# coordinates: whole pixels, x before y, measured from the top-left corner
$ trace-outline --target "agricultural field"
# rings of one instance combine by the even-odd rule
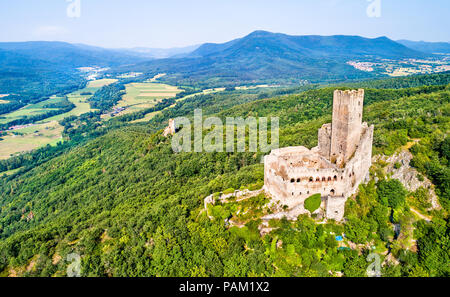
[[[216,88],[214,89],[207,89],[200,92],[188,95],[185,96],[176,100],[177,102],[185,100],[185,99],[193,97],[197,95],[202,95],[214,93],[218,92],[223,91],[226,89],[224,88]],[[132,123],[144,122],[148,121],[153,118],[156,114],[160,113],[162,111],[155,111],[157,112],[153,112],[146,114],[144,118],[132,121]],[[176,105],[174,104],[166,108],[170,108],[174,106]]]
[[[68,112],[45,119],[38,123],[45,123],[51,121],[59,121],[67,117],[72,115],[77,116],[94,110],[90,108],[90,106],[87,101],[94,93],[102,87],[106,85],[111,84],[117,81],[117,79],[99,79],[101,80],[92,81],[83,89],[74,92],[67,95],[68,100],[76,105],[74,109]]]
[[[19,119],[25,116],[31,116],[41,114],[51,110],[57,110],[57,108],[46,108],[43,106],[50,104],[57,103],[63,100],[63,98],[54,96],[53,97],[35,104],[30,104],[22,108],[7,114],[4,114],[0,116],[0,124],[2,124],[15,120]]]
[[[88,85],[83,91],[85,91],[91,88],[92,89],[98,89],[106,85],[108,85],[117,82],[117,79],[100,79],[98,80],[94,80],[89,82]]]
[[[175,97],[182,90],[177,88],[177,87],[159,83],[151,82],[146,82],[142,83],[131,83],[126,85],[126,93],[118,103],[115,107],[115,109],[122,108],[126,108],[118,115],[121,115],[138,111],[148,108],[152,107],[162,100],[162,99]]]
[[[93,110],[87,101],[97,90],[106,85],[116,82],[116,79],[101,79],[96,81],[92,81],[83,89],[78,90],[67,95],[67,99],[71,102],[75,104],[75,108],[65,113],[46,118],[33,124],[24,125],[16,129],[6,131],[8,135],[1,137],[4,139],[0,141],[0,159],[6,159],[15,154],[32,150],[49,144],[54,145],[58,142],[63,140],[62,135],[63,127],[57,122],[71,115],[78,116]],[[18,110],[0,116],[0,124],[22,118],[23,116],[38,115],[53,110],[58,110],[55,108],[47,108],[44,106],[59,102],[64,99],[62,97],[52,96],[51,98],[35,104],[28,105]]]
[[[70,111],[65,113],[53,116],[54,117],[47,118],[38,122],[39,123],[45,123],[51,121],[59,121],[69,116],[78,116],[84,113],[86,113],[92,110],[87,100],[91,95],[80,95],[78,91],[74,93],[68,94],[67,97],[70,102],[74,103],[76,107]]]
[[[6,97],[10,94],[0,94],[0,100],[0,104],[8,103],[10,101],[1,99],[2,98]]]
[[[54,145],[59,142],[63,141],[62,136],[63,127],[55,121],[46,123],[36,124],[12,131],[8,131],[6,136],[2,136],[3,140],[0,141],[0,159],[6,159],[15,154],[29,151],[47,145]]]
[[[206,89],[200,92],[195,93],[188,95],[185,96],[176,100],[178,102],[182,101],[186,99],[191,98],[198,95],[204,95],[216,93],[225,91],[227,89],[222,87],[223,88],[216,88]],[[239,86],[234,88],[237,90],[247,90],[259,88],[271,88],[276,87],[278,86],[266,85],[259,85],[255,86]],[[157,114],[162,112],[160,111],[150,113],[146,114],[144,118],[132,121],[132,123],[145,122],[150,120]],[[174,104],[166,108],[170,108],[174,106],[176,105]]]

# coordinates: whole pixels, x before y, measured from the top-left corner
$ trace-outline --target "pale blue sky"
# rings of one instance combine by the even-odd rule
[[[444,0],[262,0],[74,0],[0,0],[0,41],[51,40],[56,40],[109,47],[174,47],[190,45],[206,42],[224,42],[247,34],[258,29],[295,35],[315,34],[322,35],[344,34],[370,37],[387,36],[393,39],[403,39],[433,41],[450,41],[450,1]],[[81,13],[79,18],[69,18],[66,11],[70,1],[81,1]],[[381,1],[381,17],[368,17],[366,10],[372,1]]]

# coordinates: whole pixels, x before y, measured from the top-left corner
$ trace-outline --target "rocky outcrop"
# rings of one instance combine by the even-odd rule
[[[441,207],[438,201],[434,188],[434,186],[429,179],[423,176],[423,181],[419,180],[418,176],[422,176],[415,168],[411,167],[410,163],[413,157],[413,155],[406,149],[404,149],[391,156],[378,155],[374,157],[374,161],[382,160],[388,164],[385,168],[385,173],[394,179],[398,179],[408,191],[413,192],[422,187],[428,190],[428,192],[431,202],[430,200],[432,206],[431,209],[440,209]]]

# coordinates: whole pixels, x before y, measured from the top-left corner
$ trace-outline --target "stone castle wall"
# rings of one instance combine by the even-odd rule
[[[355,193],[359,184],[366,178],[371,165],[373,130],[373,126],[368,127],[367,123],[361,123],[364,90],[358,91],[338,91],[334,92],[333,109],[333,122],[322,126],[318,132],[318,146],[310,150],[304,147],[287,147],[273,150],[270,155],[265,156],[264,163],[264,171],[265,191],[276,200],[292,209],[303,205],[305,199],[319,192],[325,201],[326,217],[338,220],[343,219],[345,199]]]
[[[350,158],[359,143],[361,133],[363,101],[364,95],[364,90],[361,89],[357,91],[344,91],[336,90],[334,93],[333,102],[332,125],[332,131],[330,153],[330,160],[342,167]]]
[[[168,126],[164,129],[163,134],[163,136],[174,135],[176,133],[175,120],[173,119],[169,119],[169,121]]]

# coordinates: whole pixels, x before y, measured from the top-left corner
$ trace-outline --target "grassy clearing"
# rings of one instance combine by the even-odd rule
[[[15,154],[29,151],[47,145],[47,144],[54,145],[58,142],[63,140],[61,135],[64,128],[55,121],[53,122],[38,124],[21,129],[19,129],[12,131],[8,131],[8,135],[1,137],[4,139],[0,141],[0,159],[6,159]]]
[[[181,90],[174,86],[163,84],[151,82],[147,82],[143,83],[131,83],[126,85],[126,93],[114,108],[124,107],[126,108],[120,115],[134,112],[142,110],[148,108],[152,107],[162,100],[162,99],[175,97]]]
[[[20,167],[20,168],[15,169],[1,172],[0,175],[1,176],[5,175],[8,176],[13,174],[17,172],[24,167]]]
[[[225,88],[216,88],[212,89],[207,89],[200,92],[188,95],[185,96],[176,100],[178,102],[182,101],[189,98],[193,97],[197,95],[204,95],[213,93],[220,92],[225,90]],[[158,112],[154,112],[146,114],[144,118],[132,121],[131,123],[145,122],[150,120],[156,115],[159,113],[163,112],[161,111],[156,111]],[[177,104],[174,104],[170,106],[166,108],[166,109],[174,107]]]
[[[68,112],[44,119],[31,126],[13,131],[8,131],[8,135],[4,136],[2,141],[0,141],[0,159],[6,159],[15,154],[30,151],[48,144],[53,145],[62,140],[62,135],[63,127],[57,122],[69,116],[78,116],[93,110],[87,101],[95,92],[105,85],[113,83],[117,81],[116,79],[100,79],[102,80],[92,81],[83,89],[81,89],[67,95],[68,100],[75,104],[75,108]],[[43,108],[46,105],[60,101],[64,98],[53,96],[44,101],[35,104],[31,104],[8,114],[3,115],[0,119],[0,123],[4,123],[26,116],[44,113],[50,110],[56,110],[51,108]]]
[[[38,122],[39,123],[44,123],[52,121],[59,121],[67,117],[72,115],[77,116],[94,110],[90,108],[89,102],[88,104],[87,99],[92,96],[90,95],[80,95],[79,91],[75,92],[77,93],[72,93],[67,96],[69,101],[70,101],[76,105],[76,107],[70,111],[66,113],[60,114],[43,120]]]
[[[0,104],[10,103],[9,102],[8,100],[4,100],[0,99]],[[3,98],[9,96],[9,94],[0,94],[0,98]]]
[[[117,82],[117,79],[100,79],[98,80],[90,81],[87,86],[87,88],[100,88],[106,85],[108,85]]]
[[[67,117],[72,116],[78,116],[87,112],[94,111],[94,109],[92,109],[87,101],[94,93],[102,87],[113,83],[117,81],[117,79],[102,79],[98,80],[89,82],[87,86],[84,88],[74,92],[67,95],[69,101],[70,101],[77,106],[69,112],[54,116],[43,120],[38,123],[44,123],[52,121],[59,121]]]
[[[54,108],[44,108],[45,105],[53,103],[56,103],[64,99],[61,97],[52,96],[52,97],[48,99],[35,104],[30,104],[22,108],[7,114],[1,115],[0,120],[0,124],[3,124],[13,120],[19,119],[25,116],[29,116],[41,114],[52,110],[58,110]]]

